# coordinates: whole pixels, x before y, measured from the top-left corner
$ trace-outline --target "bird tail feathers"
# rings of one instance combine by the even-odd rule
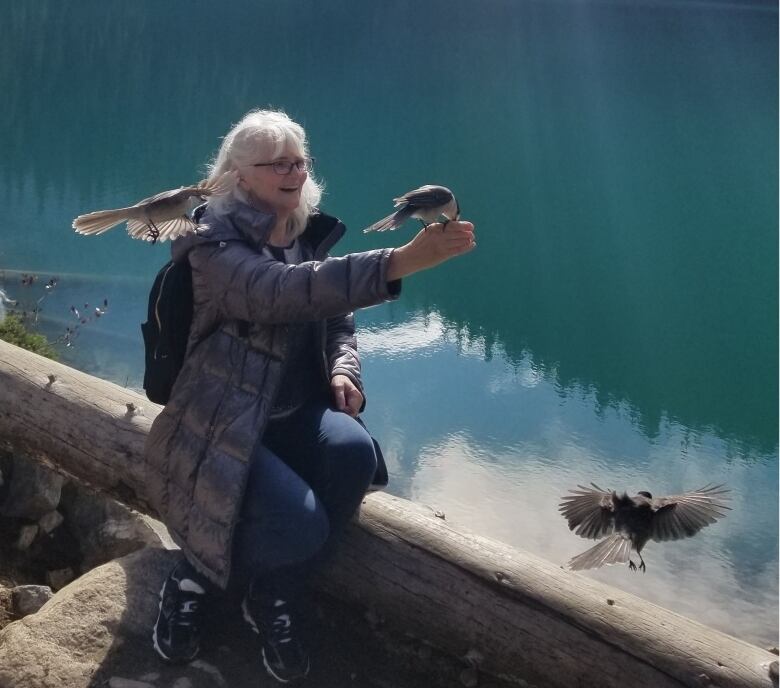
[[[622,564],[629,562],[632,546],[631,540],[620,533],[614,533],[589,549],[571,559],[568,564],[570,570],[581,570],[595,568],[605,565]]]
[[[407,207],[405,207],[395,212],[364,229],[363,232],[368,233],[374,231],[382,232],[383,231],[396,229],[402,225],[412,214],[412,210]]]
[[[115,226],[129,219],[130,208],[122,208],[118,209],[98,211],[79,216],[73,220],[72,226],[78,234],[93,235],[101,234]]]

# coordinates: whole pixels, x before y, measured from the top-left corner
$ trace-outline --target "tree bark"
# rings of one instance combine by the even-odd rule
[[[316,584],[348,603],[365,605],[386,622],[455,656],[472,658],[481,672],[522,685],[561,687],[670,688],[712,686],[743,688],[771,688],[769,667],[775,655],[626,593],[575,574],[531,555],[453,527],[425,507],[385,494],[368,495],[355,522],[351,524],[335,559],[321,575]],[[13,450],[22,452],[145,513],[156,516],[146,501],[142,455],[147,432],[160,407],[135,393],[0,341],[0,442]]]

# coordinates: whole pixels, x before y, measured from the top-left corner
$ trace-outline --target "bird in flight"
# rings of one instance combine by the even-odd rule
[[[230,192],[236,185],[238,174],[234,171],[228,171],[211,181],[204,180],[195,185],[162,192],[140,201],[132,206],[122,208],[92,212],[75,218],[72,225],[77,233],[87,235],[101,234],[123,222],[127,222],[127,232],[132,238],[155,242],[175,239],[185,234],[195,231],[198,225],[190,219],[188,214],[197,205],[211,196],[221,196]]]
[[[641,491],[632,497],[625,492],[620,496],[614,491],[606,491],[591,482],[592,488],[580,485],[563,498],[558,509],[568,521],[569,529],[582,537],[592,539],[605,538],[593,547],[572,558],[567,565],[573,570],[596,568],[605,565],[628,563],[630,570],[638,569],[630,556],[635,551],[640,561],[639,569],[644,572],[647,568],[640,552],[649,540],[660,541],[675,540],[692,536],[725,515],[724,511],[731,508],[724,503],[729,491],[722,485],[708,485],[688,493],[654,498],[648,491]]]
[[[418,218],[425,227],[444,216],[447,222],[459,219],[460,211],[457,201],[452,192],[446,187],[434,185],[425,185],[394,199],[396,211],[379,221],[364,229],[363,232],[394,230],[399,227],[410,218]]]

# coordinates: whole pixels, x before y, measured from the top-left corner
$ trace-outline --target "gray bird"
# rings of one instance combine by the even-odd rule
[[[425,227],[444,216],[447,222],[459,219],[460,211],[457,201],[451,191],[446,187],[434,185],[425,185],[394,199],[397,210],[390,215],[364,229],[364,233],[397,229],[409,218],[418,218]]]
[[[173,239],[196,230],[197,226],[187,215],[196,206],[211,196],[220,196],[229,193],[236,185],[238,174],[234,171],[228,171],[211,182],[204,180],[193,186],[183,187],[163,192],[142,200],[130,207],[92,212],[75,218],[72,225],[77,233],[87,235],[101,234],[121,223],[127,221],[127,232],[133,238],[154,242]]]
[[[630,558],[634,550],[641,561],[639,568],[643,572],[647,569],[640,552],[649,540],[659,541],[674,540],[692,536],[725,515],[721,510],[730,509],[723,501],[730,498],[722,496],[730,492],[721,485],[707,485],[697,490],[679,495],[653,498],[649,492],[643,491],[632,497],[624,492],[621,497],[614,491],[606,491],[591,482],[593,489],[580,485],[578,490],[569,490],[572,494],[564,496],[558,509],[568,521],[569,528],[582,537],[596,539],[608,536],[595,546],[572,558],[567,565],[573,570],[595,568],[605,565],[628,563],[630,569],[634,571],[638,568]]]

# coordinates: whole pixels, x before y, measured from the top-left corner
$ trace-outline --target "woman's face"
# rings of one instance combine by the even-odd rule
[[[288,216],[299,206],[301,199],[302,187],[308,176],[306,160],[292,147],[287,147],[276,157],[269,159],[259,159],[255,162],[239,167],[241,188],[248,193],[251,201],[266,207],[281,217]],[[272,163],[288,163],[289,173],[279,175],[279,169],[285,166]]]

